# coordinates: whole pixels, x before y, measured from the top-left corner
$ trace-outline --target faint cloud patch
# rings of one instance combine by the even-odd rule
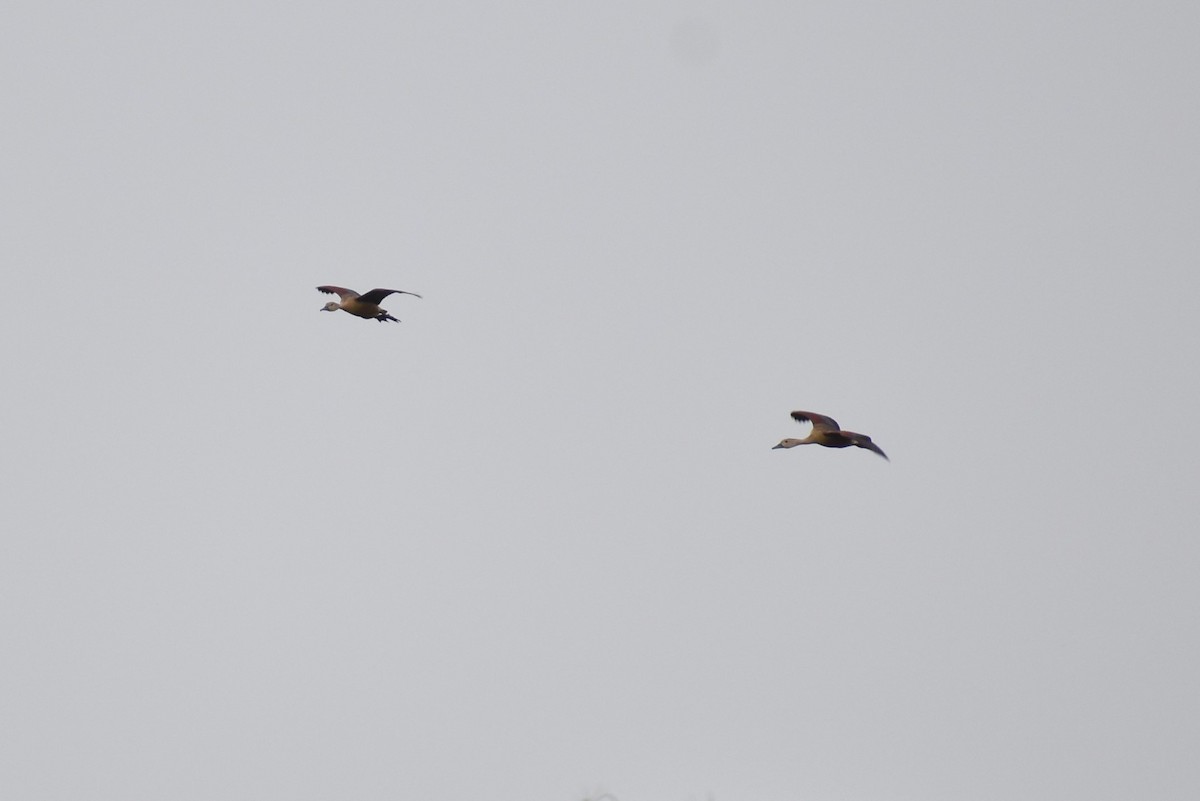
[[[696,65],[710,64],[718,58],[720,49],[720,39],[716,29],[708,20],[695,16],[688,16],[678,21],[673,27],[671,33],[671,47],[674,54],[681,62]]]

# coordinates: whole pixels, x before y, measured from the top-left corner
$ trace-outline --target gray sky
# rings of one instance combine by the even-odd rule
[[[1196,438],[1200,176],[1200,11],[1194,3],[804,3],[694,1],[598,3],[9,3],[0,17],[2,241],[9,296],[0,327],[6,377],[0,475],[0,795],[23,799],[576,799],[609,791],[622,801],[1195,799],[1200,796],[1200,609]],[[786,415],[793,407],[823,412],[875,438],[893,462],[856,449],[770,451],[779,438],[804,434]],[[386,303],[401,326],[321,313],[317,283],[413,290]]]

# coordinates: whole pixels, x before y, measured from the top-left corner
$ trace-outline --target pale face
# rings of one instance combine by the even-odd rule
[[[335,311],[340,309],[340,305],[336,302],[330,301],[320,310],[325,311]]]

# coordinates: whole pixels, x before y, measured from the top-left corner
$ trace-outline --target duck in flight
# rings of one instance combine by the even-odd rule
[[[400,321],[378,305],[387,296],[394,293],[412,295],[421,299],[419,294],[400,290],[377,288],[361,295],[353,290],[330,285],[318,286],[318,291],[329,294],[337,294],[341,302],[331,301],[322,307],[321,311],[334,311],[341,310],[366,319],[374,319],[380,322],[389,321]]]
[[[771,449],[785,449],[807,444],[816,444],[832,448],[842,448],[853,446],[867,449],[890,461],[882,449],[874,444],[870,436],[841,429],[838,423],[830,417],[806,411],[793,411],[790,416],[799,423],[811,423],[812,429],[806,437],[801,439],[785,438]]]

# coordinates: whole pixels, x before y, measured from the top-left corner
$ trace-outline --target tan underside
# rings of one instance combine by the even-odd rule
[[[362,303],[356,299],[349,299],[341,302],[340,306],[344,311],[363,318],[375,318],[382,311],[378,305]]]

